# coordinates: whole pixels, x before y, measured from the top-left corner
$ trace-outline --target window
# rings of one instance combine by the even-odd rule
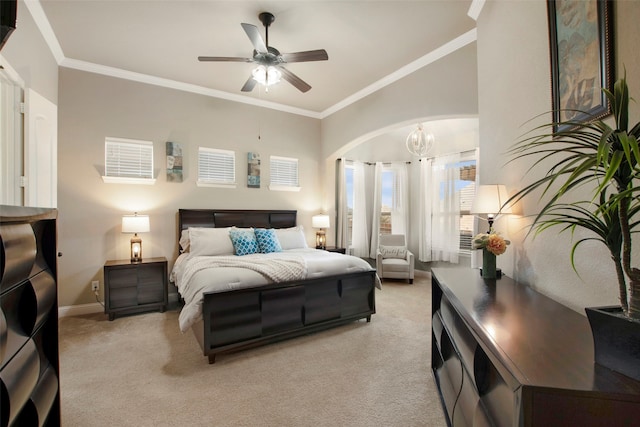
[[[470,161],[463,161],[459,163],[460,169],[460,177],[458,182],[456,182],[456,188],[460,188],[460,253],[470,254],[472,249],[472,242],[474,222],[474,217],[470,212],[471,207],[475,194],[475,187],[476,165],[475,159]]]
[[[155,183],[155,179],[153,179],[153,143],[149,141],[134,140],[108,137],[105,140],[105,176],[103,176],[103,182],[110,183],[151,184]]]
[[[270,159],[270,190],[285,191],[300,191],[298,176],[298,159],[285,157],[271,156]]]
[[[198,156],[198,177],[197,186],[230,187],[235,188],[235,151],[199,147]]]
[[[345,183],[347,202],[347,223],[348,246],[351,246],[352,242],[353,230],[353,218],[354,196],[354,165],[350,162],[345,164]]]
[[[382,174],[382,181],[381,185],[382,187],[381,202],[380,223],[379,234],[392,234],[392,223],[391,216],[394,204],[394,201],[397,196],[397,191],[395,183],[395,175],[393,170],[384,167]]]

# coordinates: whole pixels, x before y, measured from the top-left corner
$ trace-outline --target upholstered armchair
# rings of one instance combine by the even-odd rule
[[[407,279],[412,285],[414,277],[414,255],[408,250],[406,245],[405,236],[401,234],[387,234],[379,236],[379,245],[377,250],[376,263],[376,267],[378,275],[381,279],[387,278],[400,279]]]

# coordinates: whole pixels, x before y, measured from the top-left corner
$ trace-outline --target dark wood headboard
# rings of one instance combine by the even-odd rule
[[[274,228],[286,228],[296,226],[296,221],[297,211],[293,210],[227,210],[205,209],[179,209],[178,216],[178,234],[190,227],[200,227],[217,228],[234,226],[239,227]]]

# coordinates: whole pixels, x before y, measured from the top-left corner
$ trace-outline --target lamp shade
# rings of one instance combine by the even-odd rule
[[[136,233],[149,232],[150,230],[149,215],[140,215],[136,214],[134,215],[124,215],[122,218],[122,233]]]
[[[328,215],[320,214],[321,215],[316,215],[312,217],[312,227],[315,228],[329,228],[330,226],[330,219]]]
[[[503,207],[504,203],[509,199],[505,185],[496,184],[492,184],[490,185],[479,185],[471,208],[471,213],[476,214],[486,214],[491,215],[511,213],[511,207]]]

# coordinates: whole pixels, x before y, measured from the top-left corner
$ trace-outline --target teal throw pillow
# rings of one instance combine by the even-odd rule
[[[246,228],[242,229],[234,228],[229,229],[229,235],[233,244],[235,254],[239,256],[257,253],[258,251],[258,245],[254,231],[252,228]]]
[[[282,248],[279,241],[277,237],[274,229],[262,229],[258,228],[254,230],[258,245],[259,252],[264,253],[281,252]]]

